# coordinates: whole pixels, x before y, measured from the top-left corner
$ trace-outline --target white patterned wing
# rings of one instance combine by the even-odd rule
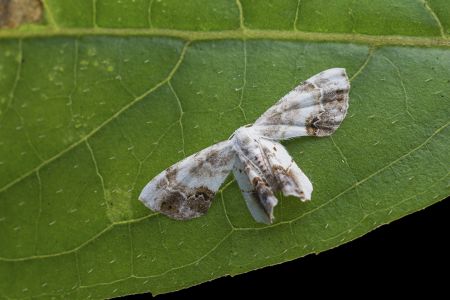
[[[324,71],[315,75],[302,83],[286,95],[277,103],[266,111],[261,117],[257,119],[253,126],[257,134],[274,140],[281,140],[301,136],[327,136],[332,134],[339,126],[347,114],[350,84],[345,69],[341,68],[332,68]]]
[[[174,219],[185,220],[201,216],[207,212],[216,193],[233,167],[236,156],[231,141],[224,141],[216,144],[186,158],[163,171],[149,182],[142,191],[139,198],[147,207],[155,211],[160,212]]]
[[[245,170],[245,163],[238,158],[235,162],[235,165],[233,169],[233,174],[236,179],[242,194],[245,200],[247,207],[254,219],[258,222],[266,224],[271,224],[273,217],[273,207],[277,204],[277,199],[272,195],[272,200],[275,199],[275,205],[272,205],[272,207],[265,208],[262,204],[260,198],[256,189],[250,181],[250,179]]]
[[[287,151],[284,146],[277,142],[261,138],[259,141],[260,147],[266,159],[272,174],[273,178],[272,180],[276,190],[281,190],[285,196],[293,196],[298,198],[303,201],[311,200],[311,196],[313,189],[312,184],[306,175],[301,170]]]

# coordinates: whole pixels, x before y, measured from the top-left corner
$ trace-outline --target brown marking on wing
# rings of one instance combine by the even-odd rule
[[[263,135],[268,136],[272,136],[276,134],[279,129],[277,126],[267,126],[264,128]]]
[[[303,191],[300,190],[298,186],[294,184],[295,180],[294,181],[294,176],[291,169],[286,170],[288,171],[285,170],[285,175],[288,179],[289,185],[295,185],[295,192],[301,197],[299,198],[304,198],[305,195]]]
[[[268,115],[266,120],[265,120],[264,124],[269,125],[286,125],[295,126],[296,122],[298,118],[298,111],[308,106],[314,104],[307,104],[305,105],[304,101],[300,101],[300,99],[287,101],[289,95],[285,95],[276,105],[269,109],[266,113]],[[297,93],[307,93],[311,95],[313,99],[313,103],[319,104],[321,97],[320,89],[313,84],[308,82],[304,82],[297,87],[293,90]],[[275,133],[270,127],[265,130],[264,134],[269,136]]]
[[[297,196],[303,199],[305,194],[300,188],[296,182],[296,177],[291,167],[294,162],[293,158],[291,157],[289,166],[284,166],[277,161],[276,154],[272,152],[270,147],[262,145],[262,149],[268,161],[270,170],[269,175],[264,175],[271,188],[272,191],[277,192],[283,192],[286,196],[286,194],[293,195],[292,192],[293,190]]]
[[[271,165],[271,170],[274,175],[275,178],[279,177],[276,175],[281,174],[286,174],[286,171],[282,166],[278,165]],[[284,183],[277,180],[276,184],[272,187],[276,190],[279,191]]]
[[[222,155],[221,159],[219,161],[218,167],[228,166],[230,162],[231,159],[232,161],[235,157],[235,153],[231,151],[226,155]]]
[[[306,121],[306,128],[308,135],[312,136],[316,135],[318,128],[316,124],[318,120],[318,116],[316,115],[312,115],[308,117]]]
[[[327,136],[331,134],[335,131],[342,121],[342,120],[345,115],[348,105],[348,89],[339,89],[334,91],[328,92],[323,95],[321,101],[322,108],[320,113],[311,115],[307,118],[306,123],[306,127],[308,135],[313,136]]]
[[[280,111],[273,114],[268,118],[267,119],[266,123],[269,124],[281,124],[282,120],[282,111]],[[279,107],[280,109],[282,108],[280,107]]]
[[[163,189],[167,187],[168,183],[168,181],[166,177],[162,177],[157,183],[156,187],[159,189]]]
[[[322,103],[323,105],[327,105],[331,104],[334,108],[334,106],[341,107],[345,105],[345,100],[347,99],[349,90],[347,89],[339,89],[337,90],[328,92],[323,95],[322,99]]]
[[[163,201],[161,202],[160,211],[165,214],[170,216],[173,217],[177,218],[180,210],[180,208],[185,199],[184,195],[178,191],[169,191],[165,196]]]
[[[265,179],[257,176],[253,178],[252,182],[252,186],[253,186],[255,191],[256,191],[258,201],[257,201],[262,207],[269,219],[271,218],[271,211],[273,207],[270,205],[269,201],[269,197],[273,197],[274,195],[269,185]]]
[[[220,161],[219,152],[220,151],[215,150],[211,150],[209,154],[206,156],[205,161],[211,164],[212,165],[218,165]]]
[[[222,155],[225,154],[218,151],[212,151],[204,158],[199,157],[197,160],[197,164],[195,164],[189,169],[189,173],[193,176],[200,177],[213,177],[219,169],[227,165],[235,154],[231,151],[226,155]],[[223,170],[224,173],[228,173],[230,170]]]
[[[247,147],[243,147],[242,149],[241,147],[241,150],[244,155],[244,156],[248,156],[250,153],[248,148]]]
[[[176,177],[178,172],[178,169],[176,167],[172,166],[166,169],[166,177],[169,183],[175,182],[176,181]]]
[[[320,88],[324,86],[329,86],[330,84],[330,80],[324,77],[320,76],[316,79],[315,84]]]
[[[247,136],[244,136],[241,141],[243,145],[247,145],[251,142],[251,138]]]
[[[306,92],[308,93],[313,91],[317,88],[311,83],[307,82],[303,82],[294,89],[300,92]]]
[[[348,90],[340,89],[335,92],[336,96],[335,95],[336,101],[340,102],[344,101],[346,97],[346,92],[347,94]]]
[[[186,204],[189,209],[202,215],[206,213],[209,208],[214,197],[215,193],[207,188],[207,187],[202,186],[194,190],[193,190],[191,194],[188,196]]]
[[[295,183],[294,175],[293,174],[291,169],[286,169],[279,165],[276,165],[272,166],[272,171],[276,180],[276,182],[274,185],[273,189],[278,192],[283,190],[286,187],[293,187],[295,192],[298,194],[301,199],[304,198],[304,192],[300,190],[298,186]]]
[[[164,199],[161,202],[160,210],[162,213],[178,220],[185,220],[200,216],[206,213],[210,206],[214,197],[215,193],[206,187],[202,186],[195,189],[189,189],[185,187],[177,187],[180,189],[173,191],[169,191],[164,195]]]
[[[294,181],[293,182],[293,177],[291,171],[287,170],[283,167],[279,165],[273,165],[272,167],[272,171],[276,180],[276,186],[274,187],[276,191],[280,191],[282,190],[284,186],[292,186]],[[297,187],[296,190],[298,190]]]
[[[197,164],[193,164],[193,166],[189,169],[189,173],[193,176],[197,176],[198,177],[203,176],[207,176],[211,175],[211,171],[206,168],[203,168],[204,164],[204,162],[203,160],[199,160]]]

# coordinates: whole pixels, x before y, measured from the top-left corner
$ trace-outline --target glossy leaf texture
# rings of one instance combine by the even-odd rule
[[[401,1],[247,0],[186,0],[87,1],[73,0],[44,0],[46,19],[40,24],[0,32],[0,296],[9,300],[34,297],[109,298],[122,295],[149,292],[156,294],[180,289],[229,274],[238,274],[326,250],[350,241],[378,227],[437,202],[449,195],[450,93],[450,4],[447,0]],[[283,143],[314,184],[313,202],[304,203],[292,198],[282,198],[275,212],[276,222],[270,226],[258,224],[251,218],[235,181],[229,176],[206,216],[187,222],[175,221],[149,211],[137,199],[141,189],[156,174],[182,158],[214,143],[228,138],[235,129],[252,121],[302,80],[330,67],[345,67],[352,81],[348,117],[331,138],[299,138]]]

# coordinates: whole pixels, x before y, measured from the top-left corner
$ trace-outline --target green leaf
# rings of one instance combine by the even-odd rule
[[[409,1],[372,1],[272,0],[192,0],[188,1],[160,0],[113,1],[45,0],[46,20],[41,24],[0,31],[0,248],[0,295],[4,298],[50,297],[105,298],[142,292],[162,293],[184,288],[228,274],[238,274],[332,248],[352,240],[382,225],[430,205],[449,195],[450,93],[450,6],[447,0]],[[141,189],[154,175],[186,156],[214,143],[228,138],[235,129],[252,121],[302,80],[329,67],[345,67],[352,80],[349,114],[340,129],[330,138],[300,138],[283,143],[314,184],[313,202],[305,203],[289,198],[282,199],[276,210],[276,223],[271,226],[258,225],[250,216],[235,182],[229,177],[206,216],[187,222],[175,221],[149,211],[137,199]]]

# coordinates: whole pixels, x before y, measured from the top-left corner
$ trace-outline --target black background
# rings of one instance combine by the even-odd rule
[[[278,265],[231,277],[224,277],[183,290],[157,296],[156,300],[177,299],[189,299],[201,297],[215,298],[219,296],[227,298],[238,298],[238,295],[251,294],[251,298],[263,296],[272,298],[292,296],[296,298],[308,298],[301,295],[313,295],[319,297],[329,293],[333,296],[355,294],[358,289],[364,291],[360,296],[364,298],[376,295],[388,297],[394,292],[399,292],[403,295],[424,292],[429,296],[436,293],[442,297],[447,294],[450,286],[450,266],[449,262],[450,250],[449,240],[450,216],[450,201],[444,200],[425,209],[381,227],[358,239],[317,255],[311,255]],[[131,296],[131,298],[150,298],[148,294]]]

